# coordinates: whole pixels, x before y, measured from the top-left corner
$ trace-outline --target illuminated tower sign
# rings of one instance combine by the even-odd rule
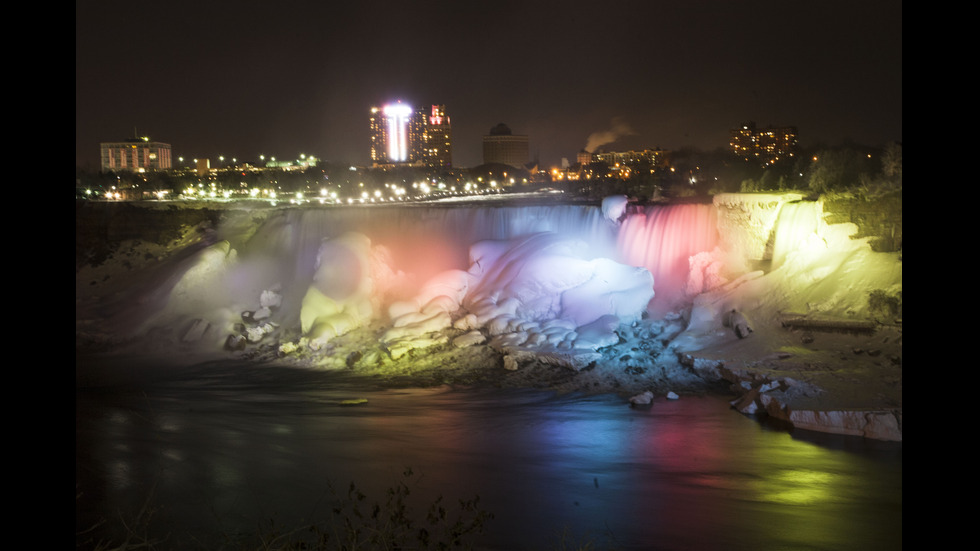
[[[404,103],[397,102],[371,109],[371,159],[376,166],[385,165],[417,163],[421,158],[422,136],[425,121],[424,112],[419,111]]]
[[[448,117],[445,117],[444,108],[441,106],[433,105],[429,119],[429,125],[434,126],[442,125],[445,118],[446,124],[448,124]]]
[[[383,110],[387,123],[387,151],[388,161],[397,163],[409,161],[409,126],[412,108],[404,104],[398,103],[384,106]]]
[[[371,158],[375,166],[381,166],[402,164],[423,165],[431,167],[452,167],[451,154],[451,128],[444,106],[434,105],[430,109],[422,108],[417,109],[401,102],[395,102],[371,109]]]
[[[436,167],[447,168],[452,166],[452,133],[449,116],[446,114],[445,105],[432,105],[425,130],[424,138],[425,144],[425,164],[430,167]]]

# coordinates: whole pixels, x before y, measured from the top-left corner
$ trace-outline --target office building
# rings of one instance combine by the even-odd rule
[[[603,163],[610,167],[621,166],[637,167],[643,165],[654,169],[665,168],[668,162],[668,152],[658,148],[654,149],[635,150],[616,152],[609,152],[602,150],[595,152],[590,155],[590,162],[596,162]],[[582,158],[580,155],[579,159],[581,163]]]
[[[151,141],[148,137],[131,138],[123,142],[111,142],[101,143],[101,165],[102,171],[122,171],[145,172],[172,169],[171,145],[164,143]]]
[[[489,135],[483,137],[483,164],[497,163],[509,165],[516,168],[524,168],[529,162],[529,148],[527,135],[514,135],[509,127],[501,123],[490,129]]]

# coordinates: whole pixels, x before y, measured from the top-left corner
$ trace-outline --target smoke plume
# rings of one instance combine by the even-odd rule
[[[624,136],[636,134],[625,121],[618,117],[612,120],[612,126],[609,130],[592,133],[588,138],[584,150],[592,154],[600,147],[606,144],[612,143]]]

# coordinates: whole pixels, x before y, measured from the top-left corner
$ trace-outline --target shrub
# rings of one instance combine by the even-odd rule
[[[891,318],[901,315],[901,291],[895,295],[889,295],[883,290],[874,290],[869,293],[868,307],[871,314],[882,317]]]
[[[474,542],[484,531],[486,523],[494,516],[481,508],[479,495],[469,500],[460,499],[457,507],[447,504],[441,495],[429,505],[423,513],[415,509],[410,499],[418,479],[410,468],[403,472],[404,479],[387,489],[383,500],[372,500],[352,482],[342,494],[329,487],[332,504],[325,519],[295,527],[277,526],[273,520],[255,533],[230,538],[222,548],[265,551],[312,550],[329,551],[460,550],[473,549]],[[168,549],[173,546],[168,537],[157,539],[151,537],[150,521],[154,510],[148,501],[132,520],[119,516],[124,541],[110,541],[96,535],[106,522],[101,522],[89,529],[76,534],[76,546],[106,551],[119,551],[129,549]]]

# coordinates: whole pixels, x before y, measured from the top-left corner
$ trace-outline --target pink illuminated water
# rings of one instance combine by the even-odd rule
[[[712,205],[684,205],[654,206],[637,209],[629,213],[618,235],[617,248],[621,261],[631,265],[643,267],[653,273],[655,294],[654,305],[660,309],[669,309],[682,299],[689,271],[689,258],[699,253],[712,251],[718,244],[717,212]]]

